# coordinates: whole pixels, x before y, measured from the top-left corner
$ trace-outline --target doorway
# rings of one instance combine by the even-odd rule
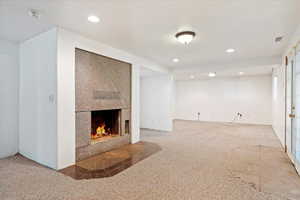
[[[286,59],[286,117],[286,149],[289,156],[297,169],[300,169],[300,111],[300,48],[296,48],[292,56]]]

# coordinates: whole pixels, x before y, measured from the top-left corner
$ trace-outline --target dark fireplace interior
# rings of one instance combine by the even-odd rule
[[[99,111],[92,111],[91,114],[91,144],[103,141],[110,138],[120,136],[121,131],[120,128],[120,114],[121,110],[103,110]]]

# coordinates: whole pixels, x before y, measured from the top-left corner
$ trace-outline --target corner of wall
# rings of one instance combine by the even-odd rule
[[[19,112],[19,69],[20,71],[19,62],[19,45],[15,42],[4,40],[0,40],[0,75],[1,85],[0,94],[1,98],[0,103],[0,119],[1,123],[0,128],[0,158],[2,158],[16,154],[18,152],[19,122],[18,118]]]

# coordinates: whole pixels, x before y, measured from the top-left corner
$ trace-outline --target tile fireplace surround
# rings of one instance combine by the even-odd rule
[[[75,54],[75,87],[76,139],[76,162],[100,153],[114,149],[130,143],[131,131],[130,123],[131,119],[131,64],[89,52],[80,49],[76,49]]]

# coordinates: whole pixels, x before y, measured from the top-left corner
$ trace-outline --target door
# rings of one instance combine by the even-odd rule
[[[292,132],[292,121],[290,115],[292,111],[292,103],[293,87],[292,89],[293,83],[293,61],[289,59],[288,58],[288,63],[286,67],[286,150],[292,161],[294,158],[292,151],[293,147]]]
[[[292,134],[295,140],[295,141],[293,149],[296,159],[296,167],[298,168],[300,161],[300,49],[299,47],[296,51],[294,66],[293,71],[293,92],[292,109],[291,113],[292,125]]]
[[[290,57],[288,64],[286,68],[286,144],[287,152],[292,161],[298,169],[300,166],[300,114],[300,110],[299,112],[300,106],[300,50],[296,50],[294,56]]]

